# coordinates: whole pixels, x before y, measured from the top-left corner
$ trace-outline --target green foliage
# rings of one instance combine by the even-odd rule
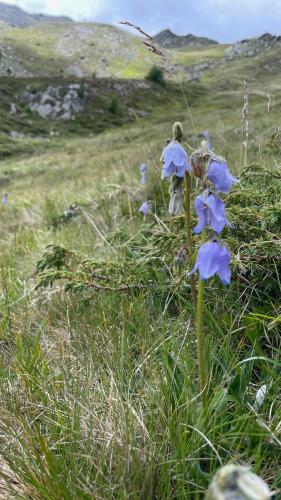
[[[119,114],[120,112],[120,105],[119,100],[117,96],[113,96],[109,104],[108,108],[109,112],[115,115]]]
[[[146,79],[150,81],[158,84],[161,86],[165,86],[165,82],[164,75],[163,71],[159,68],[155,66],[153,66],[149,71],[146,77]]]

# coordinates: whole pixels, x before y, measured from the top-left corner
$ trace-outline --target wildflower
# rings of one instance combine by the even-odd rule
[[[179,142],[175,141],[171,141],[164,149],[161,158],[163,160],[164,164],[162,175],[162,179],[167,179],[173,174],[183,179],[186,171],[191,172],[192,170],[190,165],[188,161],[188,157],[186,152]]]
[[[221,161],[216,159],[211,159],[209,166],[207,170],[207,177],[214,185],[216,190],[225,193],[229,193],[230,190],[233,184],[238,183],[238,179],[231,174],[227,163],[225,160]]]
[[[180,213],[182,209],[183,205],[184,196],[183,183],[183,178],[173,175],[172,181],[169,189],[170,197],[169,208],[168,210],[171,215],[176,215]]]
[[[217,274],[224,285],[230,285],[230,277],[231,275],[229,267],[231,256],[229,251],[226,246],[220,243],[216,238],[201,245],[199,249],[195,265],[191,272],[188,274],[190,275],[194,274],[198,269],[200,274],[201,279],[204,281],[213,276]]]
[[[140,181],[142,185],[143,183],[143,185],[147,183],[147,176],[148,168],[146,164],[142,164],[140,167],[141,180]]]
[[[233,464],[229,464],[221,468],[215,475],[206,495],[206,500],[269,500],[271,497],[270,491],[266,483],[257,475],[252,472],[246,467]]]
[[[199,220],[197,225],[193,230],[195,234],[199,234],[208,224],[216,233],[220,233],[223,229],[225,225],[230,225],[226,217],[224,205],[223,201],[219,197],[215,196],[211,193],[205,191],[195,199],[195,207]]]
[[[148,215],[149,212],[151,208],[151,204],[149,202],[145,201],[146,202],[143,202],[139,209],[139,213],[140,211],[144,216]]]
[[[7,205],[8,201],[8,197],[7,193],[4,193],[2,197],[2,205],[5,206]]]

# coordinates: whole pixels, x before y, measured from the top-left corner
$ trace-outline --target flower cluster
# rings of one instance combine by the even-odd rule
[[[201,179],[203,190],[201,194],[196,197],[195,203],[195,207],[198,217],[198,223],[194,229],[194,233],[198,234],[207,228],[211,229],[211,235],[207,242],[203,243],[199,249],[195,266],[189,274],[191,275],[198,271],[202,280],[204,281],[217,274],[224,285],[229,285],[231,273],[229,268],[231,257],[229,250],[220,240],[220,234],[226,225],[230,225],[226,216],[224,204],[218,193],[229,193],[233,184],[239,182],[230,172],[227,164],[225,160],[216,156],[211,152],[205,148],[204,154],[204,145],[192,155],[191,160],[194,174]]]

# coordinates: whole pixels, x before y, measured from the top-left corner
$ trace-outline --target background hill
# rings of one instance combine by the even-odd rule
[[[36,14],[33,15],[26,12],[17,6],[4,3],[5,2],[0,2],[0,20],[8,25],[15,27],[23,27],[32,25],[40,23],[52,23],[67,22],[71,22],[71,19],[65,16],[52,16],[40,14],[36,15]]]

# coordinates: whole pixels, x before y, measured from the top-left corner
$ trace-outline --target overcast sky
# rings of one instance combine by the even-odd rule
[[[169,28],[179,34],[185,34],[189,33],[206,36],[222,42],[229,42],[260,35],[266,32],[281,35],[281,0],[149,0],[20,0],[6,0],[6,3],[16,4],[29,12],[56,14],[70,16],[77,20],[83,20],[116,23],[121,20],[128,20],[141,26],[152,35],[165,28]]]

